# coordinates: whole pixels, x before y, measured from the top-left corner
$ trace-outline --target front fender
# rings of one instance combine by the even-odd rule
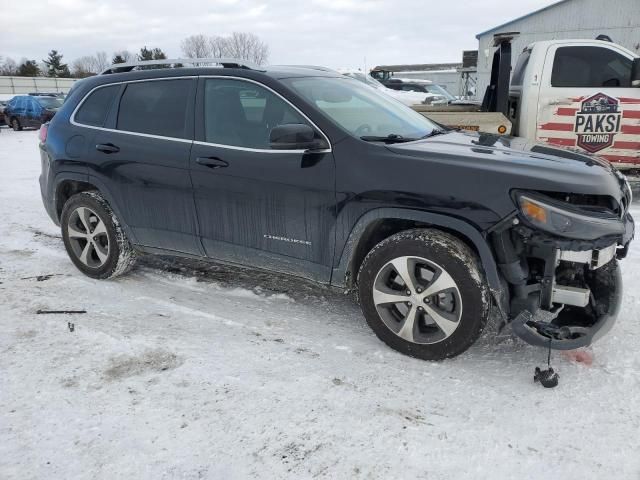
[[[450,216],[433,213],[400,208],[379,208],[370,211],[363,215],[356,223],[352,229],[344,246],[338,265],[333,269],[331,283],[332,285],[343,288],[347,286],[347,278],[355,274],[352,270],[354,254],[361,238],[367,227],[377,220],[389,219],[406,220],[414,221],[442,228],[453,232],[466,239],[470,244],[474,246],[479,255],[489,287],[495,294],[503,290],[503,285],[501,281],[493,254],[484,236],[473,226],[465,221]]]

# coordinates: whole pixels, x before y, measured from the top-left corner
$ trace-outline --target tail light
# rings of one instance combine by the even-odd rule
[[[44,123],[46,124],[42,124],[39,130],[38,137],[40,141],[40,143],[45,143],[47,138],[48,128],[48,123]]]

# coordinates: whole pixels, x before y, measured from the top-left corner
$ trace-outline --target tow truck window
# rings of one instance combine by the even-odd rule
[[[531,53],[531,49],[525,49],[519,57],[513,72],[511,83],[513,85],[518,86],[522,85],[523,81],[524,73],[528,64]]]
[[[551,80],[552,87],[594,88],[601,87],[630,87],[632,61],[619,53],[608,48],[589,46],[577,46],[575,47],[562,47],[557,49],[554,61]]]

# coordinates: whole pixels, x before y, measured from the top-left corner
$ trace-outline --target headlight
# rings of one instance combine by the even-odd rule
[[[541,198],[537,195],[522,192],[516,194],[517,203],[523,219],[532,226],[559,236],[578,239],[591,240],[610,235],[620,235],[624,233],[624,223],[615,216],[606,216],[598,212],[581,212],[571,205],[561,203],[549,198]]]

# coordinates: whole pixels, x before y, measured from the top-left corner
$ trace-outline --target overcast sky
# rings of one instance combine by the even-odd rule
[[[109,52],[124,49],[138,51],[141,46],[160,47],[171,57],[180,56],[180,40],[191,34],[223,35],[235,31],[253,32],[270,46],[269,63],[286,63],[318,64],[335,68],[364,66],[365,58],[368,68],[378,64],[460,62],[462,49],[477,49],[476,34],[510,20],[556,2],[552,0],[271,0],[6,0],[0,0],[0,56],[13,58],[17,61],[24,57],[41,61],[52,47],[64,54],[64,61],[70,63],[76,58],[100,50]]]

